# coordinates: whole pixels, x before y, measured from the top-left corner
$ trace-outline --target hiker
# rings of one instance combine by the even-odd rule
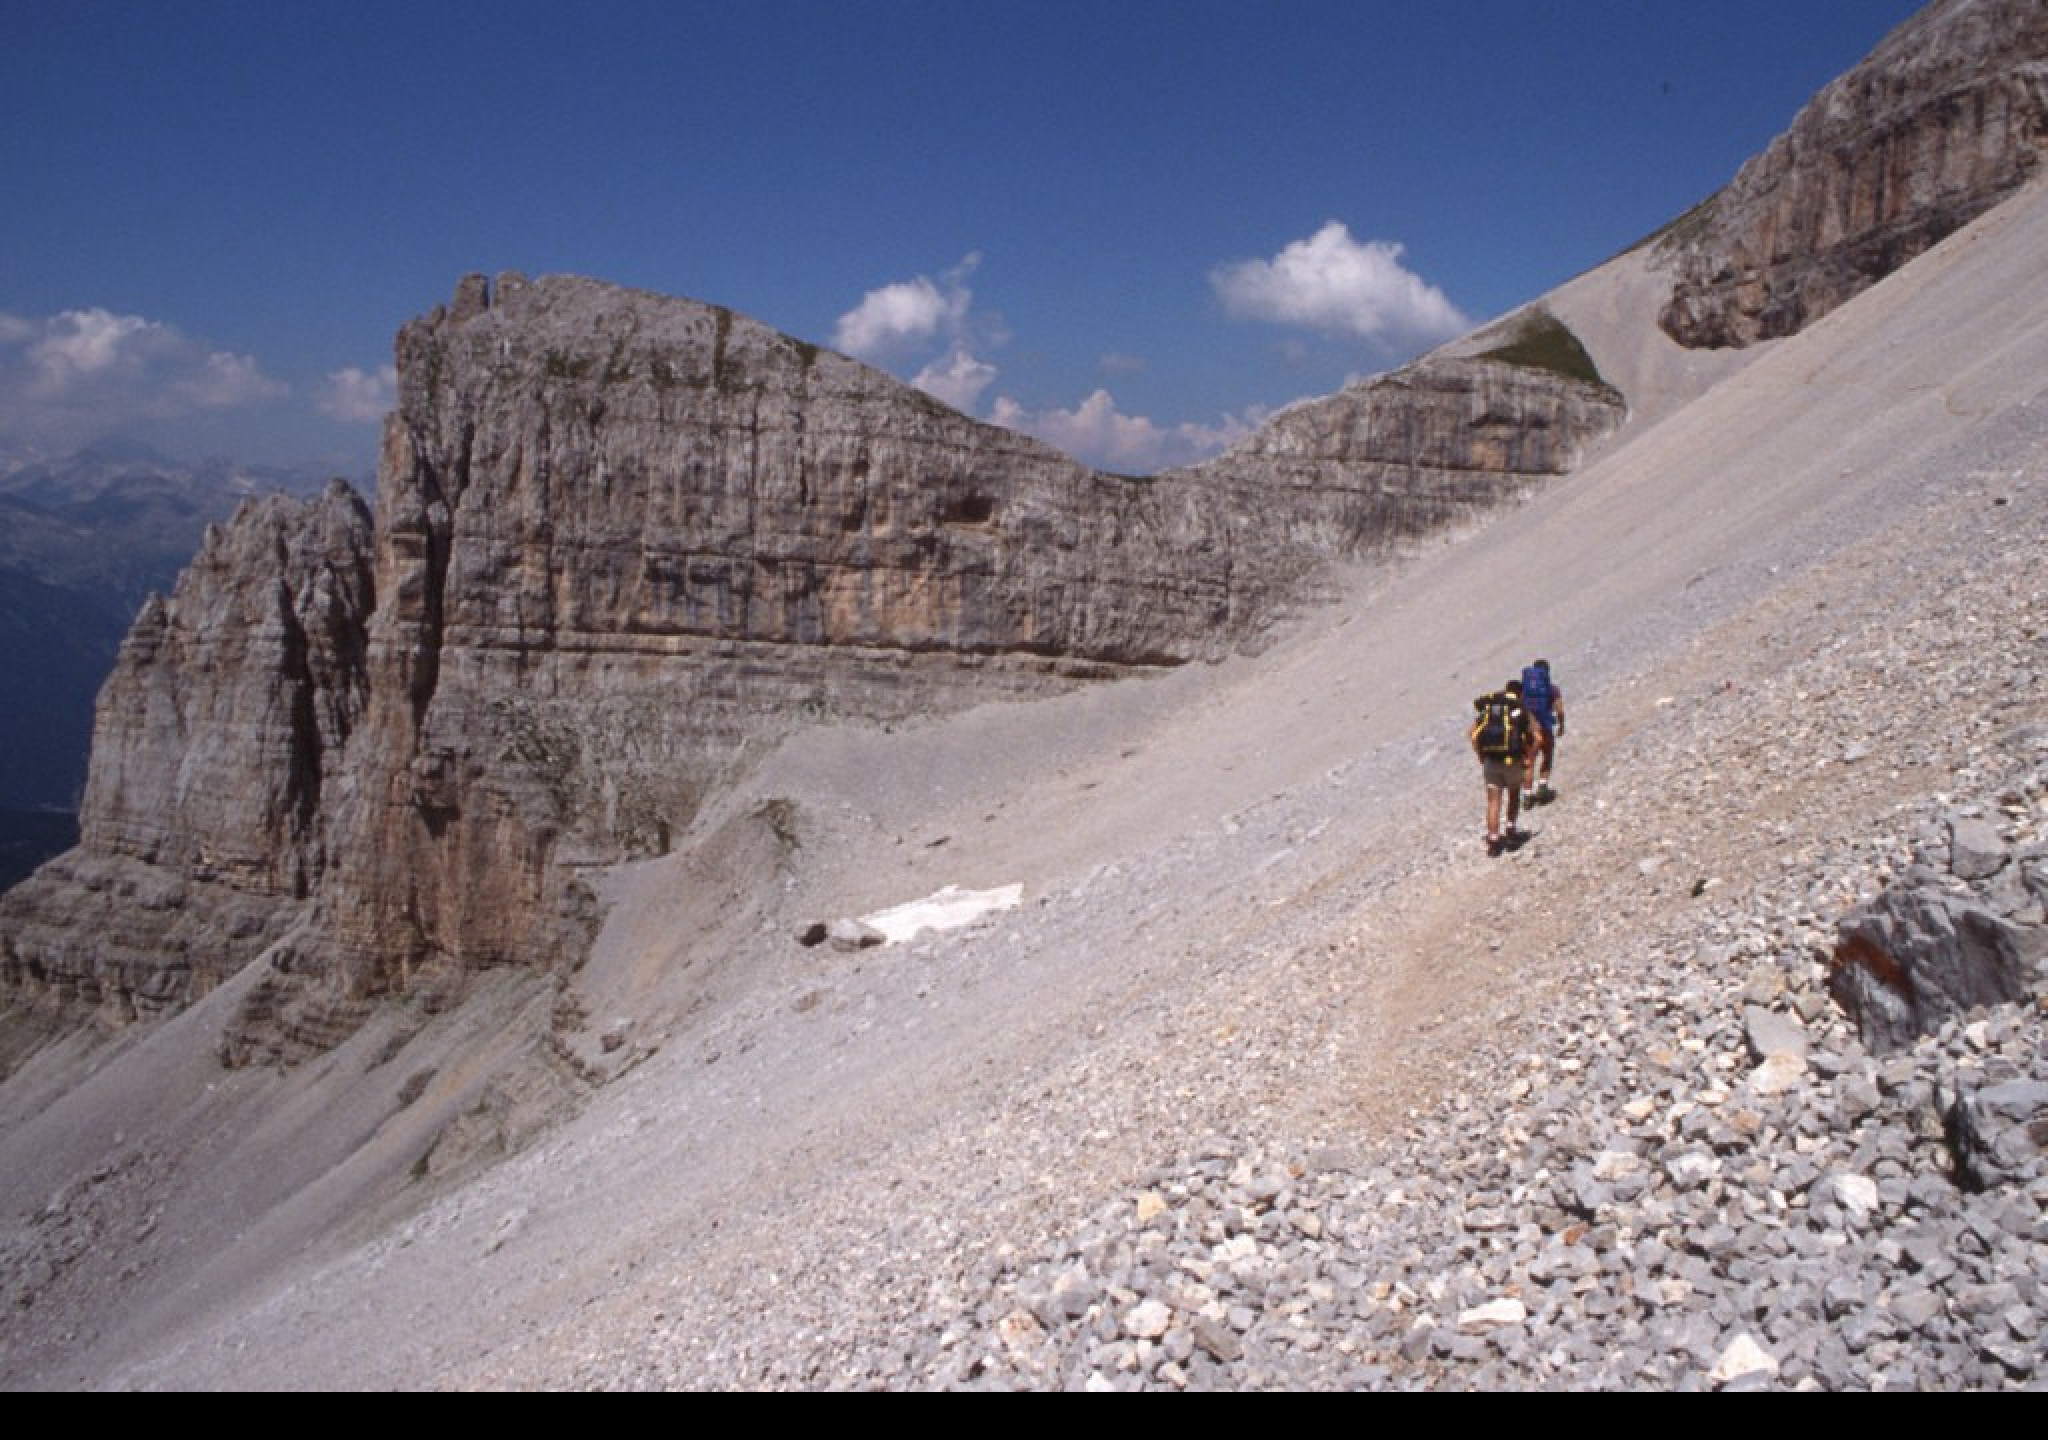
[[[1537,728],[1536,751],[1524,780],[1529,787],[1521,796],[1524,805],[1544,804],[1556,797],[1549,783],[1554,763],[1557,739],[1564,733],[1565,715],[1563,697],[1551,674],[1550,663],[1545,659],[1537,659],[1521,673],[1521,691],[1524,705]]]
[[[1487,792],[1486,839],[1488,855],[1496,857],[1528,837],[1518,827],[1522,798],[1522,784],[1538,743],[1535,726],[1523,704],[1521,681],[1511,679],[1501,691],[1475,698],[1476,717],[1470,734],[1471,746],[1481,762]],[[1504,801],[1507,825],[1504,832],[1500,825]]]

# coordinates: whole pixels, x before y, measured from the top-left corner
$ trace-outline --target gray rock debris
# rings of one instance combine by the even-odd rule
[[[1824,998],[1831,977],[1825,918],[1808,904],[1811,893],[1855,893],[1845,880],[1876,848],[1852,845],[1814,860],[1826,884],[1788,875],[1780,891],[1729,902],[1722,945],[1682,944],[1587,978],[1587,1013],[1550,1019],[1550,1050],[1498,1068],[1488,1093],[1455,1094],[1371,1154],[1317,1148],[1297,1157],[1216,1141],[1167,1165],[1040,1254],[1011,1251],[985,1269],[951,1331],[962,1338],[928,1366],[872,1371],[871,1384],[1100,1389],[1323,1388],[1564,1388],[1727,1389],[2031,1388],[2048,1381],[2048,1051],[2038,973],[2013,999],[1921,1007],[1925,1031],[1899,1032],[1877,1053]],[[1915,863],[1852,922],[1952,936],[1993,919],[1982,894],[2038,836],[2001,840],[1999,863],[1949,868],[1945,828],[1929,817]],[[2048,827],[2048,758],[2012,781],[2032,828]],[[1728,959],[1776,953],[1774,979]],[[2039,932],[1999,919],[2021,951]],[[1789,1060],[1782,1085],[1754,1078]]]

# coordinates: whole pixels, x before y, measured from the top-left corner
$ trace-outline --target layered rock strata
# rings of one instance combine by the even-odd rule
[[[832,718],[883,720],[1229,654],[1311,594],[1320,561],[1379,552],[1562,472],[1624,413],[1606,386],[1507,356],[1439,358],[1288,414],[1243,449],[1207,466],[1148,478],[1097,473],[1028,438],[973,421],[874,370],[716,307],[571,278],[464,280],[452,304],[404,328],[398,342],[401,400],[386,429],[374,542],[361,506],[334,492],[301,523],[276,503],[215,536],[174,600],[144,611],[103,702],[82,847],[12,907],[5,973],[91,995],[119,970],[118,990],[171,1005],[245,960],[316,895],[317,915],[277,946],[223,1048],[232,1061],[305,1053],[344,1034],[372,998],[395,988],[451,995],[479,968],[575,964],[593,921],[577,868],[676,844],[708,792],[787,727]],[[152,919],[136,918],[132,956],[112,963],[64,929],[65,897],[85,885],[171,890],[196,934],[186,958],[150,969]],[[223,924],[250,944],[203,943],[223,908],[190,900],[217,889],[234,900]],[[145,869],[119,882],[88,871],[102,864]]]
[[[1281,543],[1318,555],[1371,556],[1470,518],[1578,466],[1588,446],[1612,432],[1626,416],[1626,399],[1603,379],[1578,338],[1541,306],[1517,313],[1452,352],[1433,355],[1400,370],[1355,383],[1336,395],[1288,407],[1230,453],[1193,473],[1256,498],[1268,508],[1263,522]]]
[[[1661,237],[1661,258],[1674,272],[1673,293],[1660,318],[1663,329],[1682,344],[1695,347],[1739,346],[1795,333],[2006,198],[2039,171],[2048,139],[2048,11],[2035,0],[1942,0],[1894,31],[1867,60],[1823,89],[1769,148],[1743,166],[1730,184]]]
[[[1616,423],[1618,401],[1553,400],[1543,439],[1504,445],[1489,427],[1583,386],[1462,361],[1503,378],[1424,387],[1425,404],[1373,406],[1374,421],[1334,445],[1351,467],[1277,496],[1269,473],[1244,463],[1142,479],[1095,472],[1032,440],[973,421],[848,358],[798,342],[723,309],[573,278],[465,280],[452,306],[405,328],[398,345],[402,392],[381,467],[378,613],[369,632],[374,697],[352,802],[336,816],[339,849],[353,858],[330,886],[323,926],[263,988],[229,1050],[258,1054],[276,1031],[317,1034],[369,995],[499,964],[546,967],[580,955],[590,919],[573,864],[666,849],[724,774],[786,726],[838,715],[882,719],[1221,655],[1256,638],[1303,589],[1314,562],[1416,530],[1566,467],[1585,435]],[[1463,487],[1448,499],[1403,488],[1453,466]]]
[[[374,603],[370,512],[354,491],[338,481],[313,502],[274,496],[247,502],[226,527],[212,528],[169,599],[153,597],[143,606],[98,701],[93,762],[81,819],[81,844],[0,900],[0,976],[23,998],[86,1002],[121,1020],[182,1005],[238,969],[287,927],[330,866],[325,817],[369,693],[363,630]]]

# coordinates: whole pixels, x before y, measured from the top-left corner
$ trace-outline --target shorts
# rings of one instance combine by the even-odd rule
[[[1522,788],[1524,769],[1523,761],[1512,759],[1486,759],[1482,761],[1485,784],[1490,788],[1515,789]]]

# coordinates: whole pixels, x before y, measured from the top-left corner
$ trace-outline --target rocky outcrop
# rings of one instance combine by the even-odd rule
[[[1520,490],[1534,475],[1565,468],[1577,442],[1619,418],[1618,399],[1558,400],[1585,386],[1500,362],[1448,362],[1343,406],[1357,414],[1316,453],[1283,438],[1197,470],[1144,478],[1095,473],[1038,442],[973,421],[861,364],[781,335],[723,309],[574,278],[466,280],[452,305],[406,328],[398,341],[402,401],[387,430],[379,505],[378,610],[369,634],[372,701],[348,803],[336,810],[334,848],[347,859],[323,897],[321,927],[280,953],[228,1043],[244,1059],[336,1031],[368,999],[390,988],[444,987],[483,967],[573,964],[591,924],[576,865],[665,850],[732,766],[787,726],[833,715],[884,719],[1219,655],[1253,640],[1304,590],[1318,560],[1374,548]]]
[[[95,700],[139,607],[151,593],[169,594],[210,524],[225,524],[246,499],[275,489],[310,498],[323,484],[295,471],[247,468],[216,460],[189,464],[169,461],[138,447],[106,445],[54,459],[12,463],[0,456],[0,674],[35,676],[35,704],[0,708],[0,810],[56,808],[77,814],[87,773]],[[29,874],[0,864],[0,889]]]
[[[1954,824],[1949,877],[1923,867],[1849,913],[1842,921],[1829,978],[1830,990],[1873,1053],[1895,1052],[1978,1007],[2021,1001],[2048,981],[2048,929],[2041,924],[2048,883],[2041,878],[2048,853],[2040,847],[2007,858],[1992,827],[1980,821]]]
[[[368,696],[363,630],[375,599],[370,564],[371,518],[360,497],[338,480],[315,502],[273,496],[245,503],[227,526],[212,528],[169,600],[153,597],[143,606],[99,699],[93,760],[81,820],[81,844],[0,900],[0,974],[22,997],[83,1001],[121,1019],[181,1005],[238,969],[287,927],[329,866],[325,826],[328,801]]]
[[[1561,322],[1539,306],[1502,321],[1457,348],[1283,411],[1242,444],[1196,473],[1218,477],[1269,507],[1261,523],[1283,543],[1322,556],[1377,555],[1524,494],[1540,482],[1576,468],[1589,446],[1615,429],[1627,415],[1624,398],[1603,380],[1581,344]]]
[[[1730,184],[1660,238],[1661,259],[1674,270],[1673,293],[1660,322],[1673,339],[1692,347],[1740,346],[1795,333],[1998,203],[2038,172],[2048,140],[2048,12],[2035,0],[1941,0],[1893,32],[1866,61],[1822,90],[1769,149],[1745,164]]]
[[[336,847],[347,859],[325,896],[319,932],[282,954],[228,1044],[236,1057],[332,1030],[367,999],[392,988],[442,987],[484,967],[573,964],[590,924],[574,863],[665,850],[724,772],[788,725],[834,714],[886,719],[1101,673],[1220,654],[1269,617],[1286,578],[1272,555],[1241,545],[1226,516],[1164,485],[1092,473],[1039,443],[971,421],[870,369],[715,307],[574,278],[466,280],[451,306],[405,328],[397,342],[402,391],[381,464],[377,569],[382,606],[368,631],[373,702],[349,801],[334,812]]]
[[[337,481],[314,503],[273,496],[247,503],[226,528],[211,528],[170,599],[145,602],[98,704],[94,758],[81,819],[82,841],[95,852],[143,860],[257,893],[305,898],[326,864],[319,824],[323,792],[338,776],[341,759],[369,695],[362,634],[374,602],[369,509],[344,482]]]
[[[732,770],[790,726],[838,716],[885,720],[1226,654],[1255,640],[1311,588],[1319,562],[1385,550],[1561,471],[1622,416],[1621,400],[1597,381],[1512,352],[1439,358],[1286,415],[1246,447],[1205,467],[1147,478],[1098,473],[1031,439],[976,422],[871,369],[718,308],[570,278],[465,280],[452,304],[406,327],[398,339],[401,403],[387,425],[374,541],[362,504],[338,489],[309,511],[266,501],[211,537],[173,599],[144,608],[103,697],[81,847],[9,902],[5,976],[73,998],[123,997],[115,1013],[178,1004],[269,946],[265,971],[223,1040],[230,1062],[297,1056],[343,1036],[377,996],[400,989],[446,1000],[480,969],[574,966],[594,924],[580,866],[668,849]],[[117,912],[88,936],[76,924],[81,904]]]

